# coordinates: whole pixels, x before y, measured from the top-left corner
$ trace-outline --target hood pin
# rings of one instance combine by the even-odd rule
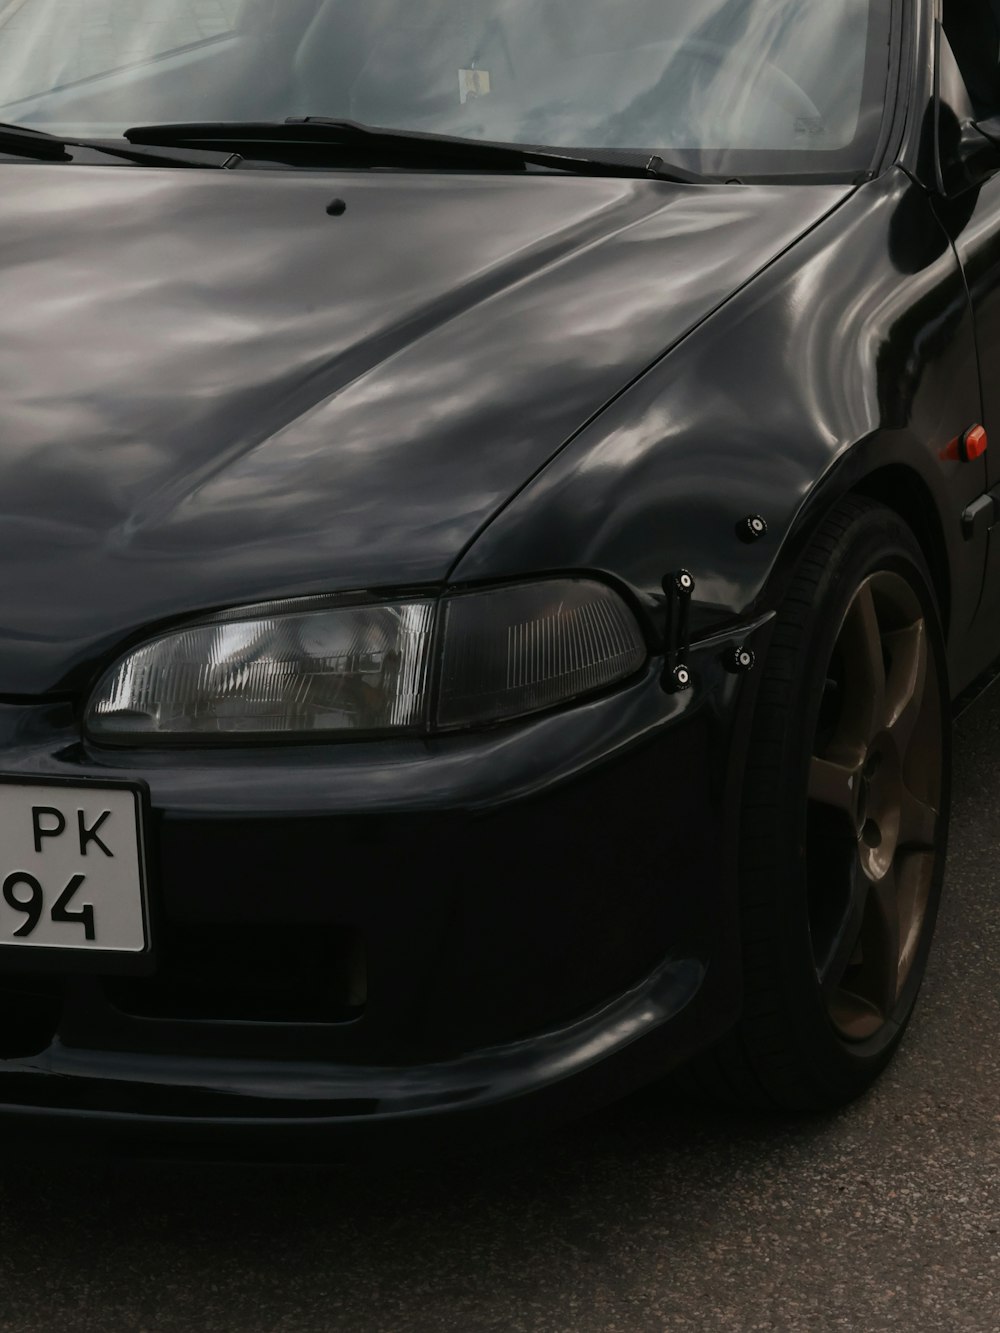
[[[662,684],[664,690],[669,693],[675,693],[689,689],[692,684],[692,673],[686,661],[689,650],[689,626],[690,606],[695,587],[695,581],[689,570],[681,569],[672,576],[665,577],[661,583],[667,600],[667,619],[665,641],[665,663]]]

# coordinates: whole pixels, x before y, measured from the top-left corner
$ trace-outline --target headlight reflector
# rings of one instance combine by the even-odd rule
[[[369,607],[349,607],[195,626],[160,638],[126,656],[105,675],[91,703],[87,728],[96,739],[142,742],[161,739],[357,731],[376,731],[421,726],[425,720],[435,603],[426,601]]]
[[[591,580],[564,578],[457,594],[438,601],[424,599],[376,605],[338,605],[306,610],[294,603],[228,612],[214,620],[164,634],[121,658],[102,678],[89,704],[86,729],[93,739],[114,744],[193,743],[324,737],[333,735],[394,733],[478,726],[536,712],[607,687],[637,672],[647,657],[640,626],[622,599],[611,588]]]
[[[564,579],[481,591],[449,598],[445,603],[441,685],[437,713],[438,724],[443,727],[467,726],[502,720],[534,712],[601,689],[636,672],[646,658],[646,650],[639,627],[623,600],[607,586],[589,581]]]

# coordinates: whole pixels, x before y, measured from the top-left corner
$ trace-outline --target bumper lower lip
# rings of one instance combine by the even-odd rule
[[[43,1070],[36,1061],[7,1062],[0,1083],[0,1116],[7,1131],[71,1135],[77,1130],[93,1140],[149,1146],[152,1141],[237,1151],[251,1143],[266,1149],[269,1139],[279,1144],[281,1152],[354,1149],[375,1131],[380,1149],[391,1130],[401,1144],[412,1138],[455,1143],[456,1121],[468,1137],[525,1120],[525,1106],[546,1117],[592,1108],[639,1086],[662,1069],[664,1043],[678,1050],[678,1022],[694,1033],[698,1026],[691,1021],[705,977],[704,966],[693,959],[668,962],[602,1010],[578,1022],[525,1040],[433,1065],[396,1068],[217,1060],[209,1068],[204,1061],[85,1051],[56,1046],[47,1053]],[[18,1101],[5,1100],[16,1088]]]
[[[214,1155],[336,1156],[353,1143],[439,1141],[518,1129],[597,1106],[652,1080],[723,1032],[737,1016],[740,990],[730,814],[740,764],[732,762],[748,700],[745,681],[725,670],[733,646],[754,637],[745,629],[701,647],[692,657],[694,690],[668,695],[654,670],[626,690],[532,723],[431,746],[416,743],[230,755],[98,755],[81,748],[59,706],[0,709],[8,773],[142,779],[151,794],[156,911],[164,944],[156,978],[140,978],[124,1001],[107,978],[43,977],[56,990],[53,1025],[31,1049],[14,1048],[0,1030],[0,1120],[6,1134],[39,1133],[69,1145],[82,1136],[120,1149],[160,1142],[197,1155],[205,1142]],[[143,988],[170,977],[170,930],[184,940],[214,931],[238,981],[253,956],[266,973],[278,938],[307,939],[362,941],[366,988],[354,1007],[320,1021],[301,1011],[280,1022],[264,1011],[217,1014],[172,1011],[174,990],[150,1006]],[[0,975],[0,1007],[16,979]],[[186,955],[176,962],[182,982],[194,966]],[[228,945],[239,929],[249,953]]]

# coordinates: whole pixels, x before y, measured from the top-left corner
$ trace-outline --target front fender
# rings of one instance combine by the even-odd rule
[[[923,190],[897,168],[861,189],[683,342],[575,438],[492,522],[451,572],[459,584],[582,567],[602,572],[627,584],[655,627],[663,626],[663,577],[683,566],[697,581],[690,628],[696,638],[773,609],[809,535],[836,499],[875,476],[910,476],[935,517],[943,558],[956,688],[960,688],[976,653],[966,642],[981,594],[986,538],[964,541],[960,515],[986,487],[985,463],[948,463],[939,456],[951,439],[981,417],[973,321],[961,268]],[[767,519],[767,535],[744,541],[743,521],[756,513]]]

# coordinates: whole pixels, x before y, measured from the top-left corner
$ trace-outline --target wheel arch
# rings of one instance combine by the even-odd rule
[[[756,608],[773,610],[781,599],[801,557],[834,508],[852,496],[876,501],[894,512],[912,530],[927,561],[937,599],[946,639],[952,624],[954,608],[954,556],[949,547],[940,500],[929,481],[917,467],[897,457],[887,457],[877,435],[843,450],[829,469],[815,481],[781,536],[780,547],[765,581]]]
[[[864,476],[852,486],[850,493],[877,501],[896,513],[914,533],[925,556],[933,580],[946,639],[950,636],[952,602],[951,564],[940,514],[929,487],[919,472],[903,464],[895,463],[880,467]]]
[[[991,660],[974,628],[975,612],[981,596],[985,551],[979,543],[963,541],[958,513],[949,511],[949,497],[921,467],[927,452],[914,440],[885,439],[879,432],[842,450],[828,470],[816,480],[780,535],[779,546],[753,605],[755,612],[775,611],[783,598],[804,553],[832,510],[851,495],[875,501],[894,512],[912,531],[925,557],[937,601],[948,652],[952,689],[958,694]]]

